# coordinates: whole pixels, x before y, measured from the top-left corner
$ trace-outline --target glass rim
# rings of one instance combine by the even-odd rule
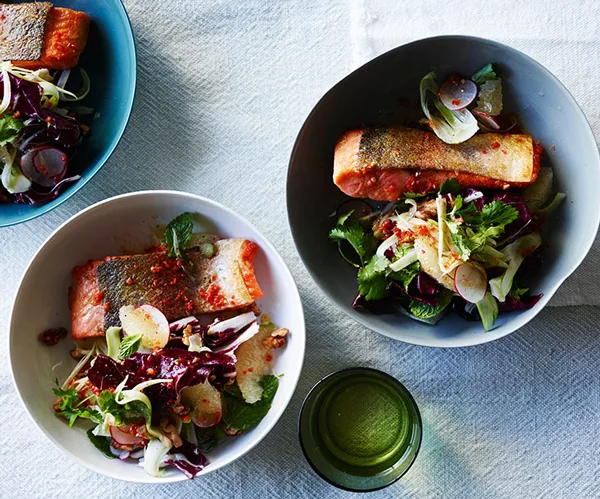
[[[316,474],[328,483],[339,489],[351,492],[360,493],[366,493],[380,490],[392,485],[401,479],[412,467],[419,453],[423,437],[423,427],[421,414],[417,404],[414,398],[408,389],[397,379],[391,375],[381,370],[369,367],[356,366],[341,369],[328,374],[315,383],[303,400],[298,418],[298,436],[301,449],[305,459]],[[382,376],[401,388],[403,395],[407,395],[408,399],[415,411],[417,419],[417,424],[420,430],[418,440],[415,445],[415,451],[406,468],[402,473],[384,485],[366,489],[358,489],[345,486],[335,482],[326,476],[317,468],[309,457],[304,445],[301,427],[302,417],[306,404],[317,388],[329,379],[335,376],[350,372],[362,372],[376,373]]]

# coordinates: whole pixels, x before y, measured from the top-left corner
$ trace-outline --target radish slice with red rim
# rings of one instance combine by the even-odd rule
[[[487,290],[487,276],[477,267],[471,263],[464,263],[457,267],[454,278],[454,286],[459,295],[468,302],[472,303],[476,303],[484,298]]]
[[[502,118],[498,116],[494,117],[486,113],[473,109],[472,113],[480,123],[480,129],[486,132],[490,132],[503,133],[508,131],[515,127],[516,123],[516,118],[512,116]]]
[[[455,111],[465,108],[469,105],[476,99],[478,92],[477,86],[473,81],[458,77],[451,77],[442,84],[439,89],[438,96],[441,102],[449,109]]]
[[[41,186],[48,187],[54,186],[65,176],[68,165],[67,155],[59,149],[51,147],[37,147],[28,151],[21,157],[20,166],[21,170],[26,177],[33,182]]]
[[[123,426],[119,427],[115,426],[110,426],[110,432],[111,436],[118,444],[123,445],[139,445],[143,443],[144,439],[140,437],[136,436],[131,433],[131,427],[127,426]]]

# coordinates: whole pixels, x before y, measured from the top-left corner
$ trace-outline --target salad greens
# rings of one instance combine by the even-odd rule
[[[170,323],[160,310],[148,304],[137,306],[122,306],[119,311],[120,327],[108,327],[103,338],[97,339],[60,386],[56,379],[54,411],[72,427],[80,419],[95,425],[86,432],[90,441],[105,457],[136,461],[151,476],[161,476],[167,466],[175,467],[191,479],[209,463],[203,453],[217,445],[225,438],[236,435],[258,424],[270,410],[279,386],[279,377],[270,374],[273,349],[284,347],[287,331],[274,337],[277,327],[253,311],[227,313],[225,317],[216,317],[208,324],[193,316],[184,317]],[[166,228],[163,243],[173,255],[180,257],[192,238],[193,222],[192,214],[185,213],[175,218]],[[207,238],[194,237],[195,244],[209,243]],[[340,226],[351,222],[345,217]]]
[[[279,385],[279,378],[274,375],[267,375],[262,378],[261,383],[263,390],[262,398],[253,404],[250,404],[245,401],[238,386],[236,384],[226,387],[223,393],[223,422],[226,428],[238,431],[242,431],[256,425],[264,418],[271,408],[273,400]]]
[[[481,320],[486,331],[493,327],[499,311],[524,309],[534,305],[540,297],[529,295],[529,289],[522,287],[515,281],[525,261],[538,255],[542,244],[540,229],[544,219],[535,213],[530,212],[521,195],[516,193],[496,192],[485,193],[474,189],[463,189],[454,178],[442,183],[438,193],[430,193],[418,199],[411,197],[401,199],[388,208],[362,220],[353,219],[352,212],[341,215],[330,233],[330,239],[339,245],[344,242],[353,248],[359,259],[344,257],[357,267],[358,296],[353,305],[374,309],[383,305],[394,308],[415,319],[434,324],[451,308],[468,318]]]
[[[183,259],[183,253],[190,241],[193,231],[194,222],[192,213],[187,212],[178,216],[169,223],[166,228],[163,236],[162,243],[166,246],[169,256]]]

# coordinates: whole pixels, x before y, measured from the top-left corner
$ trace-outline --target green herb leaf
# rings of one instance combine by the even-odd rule
[[[439,192],[441,195],[451,193],[456,194],[460,192],[462,188],[459,182],[454,178],[449,178],[440,184]]]
[[[439,296],[437,305],[433,306],[411,299],[409,300],[408,311],[416,317],[422,319],[430,319],[439,315],[450,303],[453,293],[447,290],[442,290]]]
[[[504,226],[510,224],[518,218],[519,214],[518,210],[516,208],[501,201],[497,200],[483,206],[480,216],[479,224],[485,228],[496,226]]]
[[[509,294],[512,297],[518,300],[520,300],[528,293],[530,289],[528,288],[520,288],[518,284],[515,281],[511,290]]]
[[[491,63],[489,63],[472,75],[471,80],[477,84],[480,85],[490,80],[494,80],[498,79],[498,75],[495,72]]]
[[[333,241],[339,243],[348,242],[352,247],[359,257],[362,263],[375,252],[377,244],[374,237],[371,232],[367,232],[359,223],[351,220],[350,217],[353,213],[352,210],[344,215],[340,216],[335,227],[330,231],[329,238]]]
[[[389,278],[403,285],[406,291],[413,280],[419,273],[421,269],[419,261],[417,261],[397,272],[391,273],[389,276]]]
[[[105,457],[113,459],[116,457],[110,450],[110,439],[107,437],[98,436],[93,434],[93,429],[89,429],[86,433],[88,438],[91,442]]]
[[[222,421],[225,426],[235,430],[243,430],[256,425],[263,419],[270,409],[280,381],[276,375],[267,375],[262,378],[261,383],[263,390],[262,399],[252,405],[245,402],[236,384],[228,387],[223,392],[223,416]]]
[[[226,436],[226,433],[220,425],[205,428],[195,427],[195,429],[197,440],[197,446],[201,452],[208,453],[217,447]]]
[[[193,230],[194,223],[192,213],[186,212],[173,219],[167,226],[163,236],[162,243],[166,246],[169,256],[183,259],[183,253],[190,241]]]
[[[20,131],[23,127],[23,121],[14,117],[9,115],[5,115],[4,117],[0,118],[0,146],[4,146],[9,143],[13,141],[18,135]]]
[[[412,199],[419,199],[423,198],[428,194],[423,193],[407,192],[405,192],[404,195],[405,198]]]
[[[142,334],[133,335],[127,336],[121,341],[118,352],[118,356],[121,360],[129,357],[138,350],[141,344],[142,338]]]
[[[78,418],[88,419],[98,424],[103,421],[102,415],[96,410],[91,409],[87,406],[83,405],[86,400],[80,400],[79,395],[77,391],[69,388],[64,390],[59,387],[58,380],[55,380],[57,387],[53,388],[53,392],[58,398],[58,406],[60,410],[56,412],[56,415],[63,417],[67,420],[69,426],[72,427],[77,419]]]
[[[379,257],[375,255],[371,259],[365,266],[358,271],[357,277],[360,295],[364,297],[367,301],[378,300],[387,296],[386,270],[390,262],[384,257]]]
[[[105,413],[110,413],[115,419],[117,425],[128,425],[134,423],[146,422],[147,425],[150,425],[151,419],[151,410],[141,401],[135,400],[122,405],[116,402],[114,393],[109,390],[105,390],[100,393],[98,403],[101,410]]]

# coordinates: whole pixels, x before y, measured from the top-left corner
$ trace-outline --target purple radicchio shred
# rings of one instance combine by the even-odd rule
[[[173,447],[170,452],[174,458],[166,461],[166,463],[174,466],[186,475],[188,478],[193,479],[208,463],[207,459],[197,446],[187,441],[183,441],[182,445],[177,448]]]
[[[390,246],[385,250],[384,255],[389,261],[393,261],[394,255],[395,255],[394,246]]]
[[[41,124],[45,126],[44,132],[36,138],[36,145],[53,141],[66,147],[72,147],[76,146],[80,143],[82,136],[82,128],[79,122],[72,118],[59,115],[43,107],[41,102],[42,98],[42,89],[38,84],[9,75],[11,86],[11,108],[13,112],[20,113],[22,117],[35,118],[39,120],[38,125]],[[3,87],[0,85],[0,99],[3,95]],[[36,126],[35,123],[27,126]],[[0,81],[4,80],[0,75]]]
[[[439,284],[432,280],[429,283],[427,280],[428,276],[421,278],[421,285],[424,292],[420,292],[418,288],[419,276],[426,273],[420,272],[416,279],[412,281],[406,290],[403,285],[393,281],[388,286],[388,290],[390,295],[398,298],[407,297],[419,302],[426,304],[432,307],[438,305],[438,297],[441,289]]]
[[[513,241],[517,238],[528,233],[532,220],[532,216],[524,200],[523,196],[509,193],[504,193],[500,194],[497,194],[492,197],[492,201],[501,201],[508,205],[513,207],[517,210],[519,214],[516,220],[508,225],[506,227],[501,241],[498,242],[498,247],[501,247]]]
[[[364,297],[360,295],[357,295],[352,304],[352,308],[357,309],[363,309],[367,310],[371,313],[376,315],[380,315],[392,312],[392,298],[385,298],[381,300],[375,300],[369,301]]]
[[[16,203],[33,205],[37,203],[50,201],[56,199],[65,185],[78,181],[82,177],[79,175],[64,178],[48,191],[46,192],[42,192],[32,188],[25,192],[15,194],[14,197]]]
[[[88,377],[92,383],[101,390],[114,388],[127,377],[126,389],[130,389],[142,382],[154,379],[172,379],[172,383],[157,384],[146,388],[144,392],[152,402],[153,410],[153,420],[160,420],[161,416],[168,413],[169,407],[176,399],[184,388],[202,383],[207,380],[219,390],[223,389],[230,379],[236,375],[235,357],[230,354],[203,352],[199,353],[181,349],[174,348],[161,350],[148,354],[137,352],[120,364],[109,357],[100,354],[88,371]]]
[[[483,207],[486,203],[486,197],[481,190],[470,188],[466,188],[461,194],[464,200],[468,199],[471,196],[479,195],[479,197],[468,203],[472,202],[477,210],[481,211]]]
[[[529,309],[536,305],[542,297],[543,293],[538,295],[524,298],[525,299],[520,300],[511,296],[510,295],[506,297],[505,302],[498,302],[498,308],[500,312],[512,311]]]

